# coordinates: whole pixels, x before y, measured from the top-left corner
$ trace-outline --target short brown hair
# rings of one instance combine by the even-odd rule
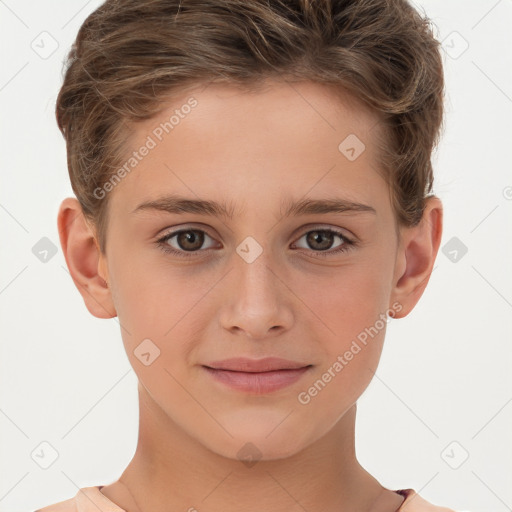
[[[431,21],[403,0],[107,0],[90,15],[81,26],[67,58],[63,84],[56,102],[57,123],[66,140],[68,167],[72,187],[86,218],[96,229],[100,251],[105,252],[108,197],[99,200],[93,191],[105,184],[125,159],[123,154],[129,123],[152,117],[165,107],[164,98],[189,86],[213,81],[252,86],[266,79],[306,80],[333,85],[368,107],[377,115],[385,130],[386,142],[379,162],[390,188],[391,199],[397,225],[414,226],[421,220],[426,198],[434,186],[431,154],[439,139],[443,116],[444,80],[440,44],[433,35]]]

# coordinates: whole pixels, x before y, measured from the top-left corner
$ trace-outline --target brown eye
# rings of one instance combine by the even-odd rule
[[[305,238],[307,247],[302,246],[302,248],[311,249],[318,251],[325,251],[334,247],[337,247],[344,244],[348,244],[349,242],[342,234],[334,230],[322,229],[318,229],[316,230],[312,230],[304,234],[301,239]],[[334,244],[336,238],[341,239],[341,243]]]
[[[182,229],[168,234],[161,238],[157,242],[158,246],[165,252],[179,256],[187,256],[187,253],[200,253],[205,252],[214,246],[213,239],[208,234],[201,230],[197,229]],[[211,240],[210,245],[206,247],[203,247],[206,238]]]
[[[311,231],[306,234],[306,238],[307,242],[311,248],[319,250],[326,250],[332,248],[333,240],[335,235],[333,232],[322,230],[314,230],[316,231]]]
[[[329,229],[314,229],[316,230],[311,230],[304,234],[299,240],[305,239],[305,245],[300,245],[297,241],[295,245],[302,249],[309,249],[313,255],[325,257],[332,256],[345,252],[356,245],[356,243],[337,230]],[[340,240],[340,242],[336,242],[336,238]]]
[[[180,249],[184,250],[193,251],[200,249],[204,242],[204,232],[196,230],[186,230],[188,231],[183,231],[176,234],[176,240],[178,245]]]

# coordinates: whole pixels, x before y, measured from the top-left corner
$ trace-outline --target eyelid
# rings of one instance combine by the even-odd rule
[[[171,234],[175,234],[181,231],[193,230],[197,230],[202,231],[209,235],[210,237],[214,236],[210,233],[210,227],[204,224],[198,223],[189,223],[191,224],[186,224],[169,227],[162,230],[157,234],[155,238],[161,238]]]
[[[205,227],[196,227],[192,225],[185,225],[182,227],[178,227],[170,228],[155,238],[158,243],[168,244],[172,248],[167,242],[172,239],[178,235],[183,232],[194,231],[198,231],[202,232],[211,239],[215,242],[217,242],[216,237],[209,233]],[[173,248],[176,251],[180,252],[189,253],[189,254],[206,252],[213,248],[209,247],[211,248],[196,250],[198,251],[185,251],[178,249]]]
[[[350,231],[345,228],[343,228],[326,224],[318,224],[312,223],[301,227],[300,229],[296,231],[297,234],[301,233],[299,238],[312,231],[330,231],[335,233],[350,241],[355,242],[357,241],[357,237]],[[344,234],[348,232],[350,234]],[[294,237],[296,236],[294,233]]]

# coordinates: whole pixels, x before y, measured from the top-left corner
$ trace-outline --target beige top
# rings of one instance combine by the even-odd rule
[[[40,509],[34,512],[126,512],[99,491],[104,486],[94,486],[81,488],[74,497]],[[405,497],[405,500],[396,512],[456,512],[450,509],[436,506],[431,504],[424,499],[412,489],[393,491]]]

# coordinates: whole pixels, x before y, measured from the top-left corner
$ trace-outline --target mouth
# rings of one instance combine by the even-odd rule
[[[288,386],[298,381],[305,373],[309,371],[312,365],[278,358],[268,358],[257,360],[246,358],[234,358],[202,365],[206,372],[216,381],[236,390],[256,394],[270,393]]]
[[[312,365],[295,361],[274,357],[269,357],[261,359],[254,359],[242,357],[234,358],[211,362],[204,366],[214,369],[249,373],[256,372],[266,372],[282,370],[292,370],[299,369]]]

